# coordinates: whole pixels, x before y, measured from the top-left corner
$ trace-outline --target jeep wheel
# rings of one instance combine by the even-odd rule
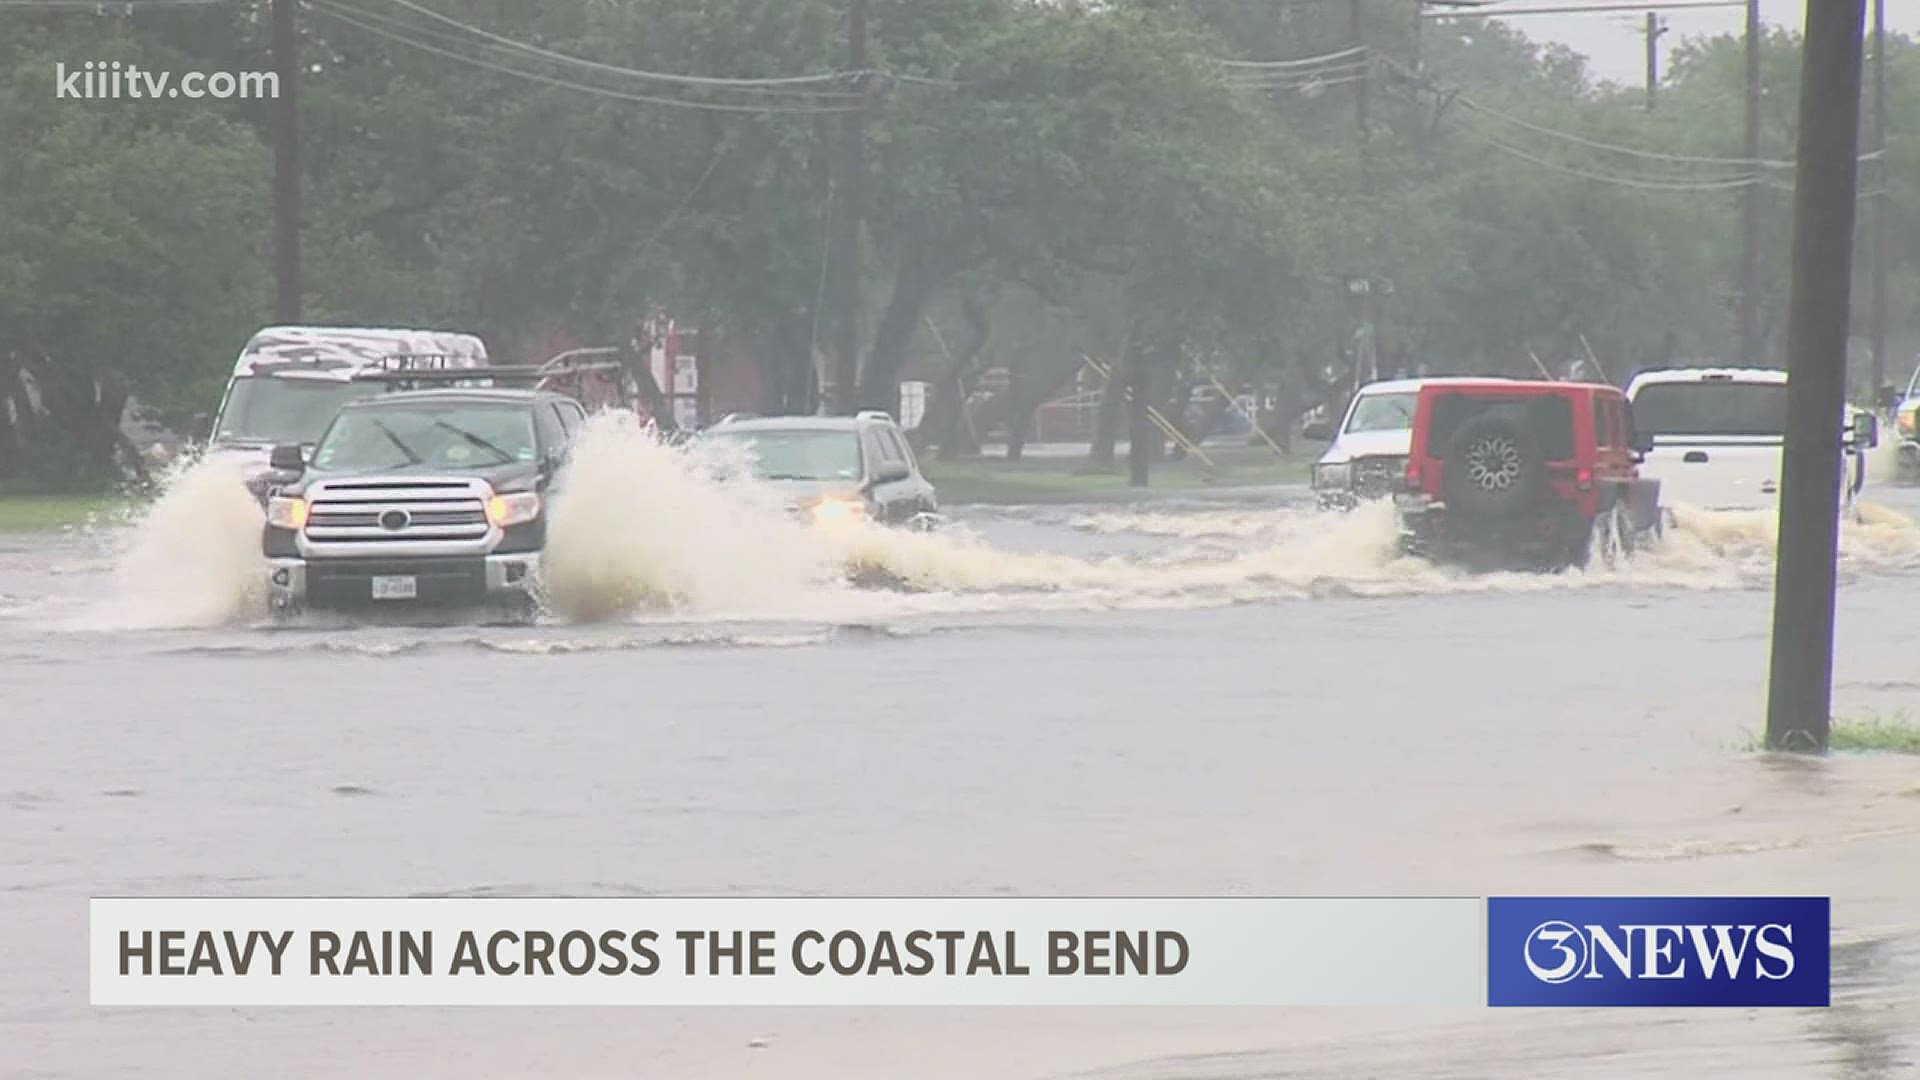
[[[1531,506],[1545,479],[1545,456],[1539,439],[1522,417],[1507,411],[1491,411],[1465,422],[1448,443],[1445,464],[1444,492],[1449,508],[1483,516],[1510,516]]]
[[[1627,506],[1621,502],[1616,502],[1612,507],[1597,518],[1594,527],[1603,561],[1608,568],[1614,568],[1630,559],[1637,549],[1637,538]]]

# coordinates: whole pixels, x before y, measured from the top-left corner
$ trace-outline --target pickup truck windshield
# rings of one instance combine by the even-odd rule
[[[249,376],[235,380],[223,409],[215,436],[215,442],[253,442],[271,444],[311,444],[317,440],[343,405],[371,396],[377,390],[367,385],[331,380]]]
[[[312,462],[317,469],[340,471],[375,471],[414,468],[448,471],[482,469],[535,460],[537,451],[531,411],[515,406],[451,405],[422,408],[361,408],[344,410],[316,447]]]
[[[1632,401],[1633,424],[1639,432],[1656,436],[1784,436],[1788,390],[1785,384],[1719,381],[1653,383],[1641,386]]]
[[[862,458],[858,434],[850,431],[816,430],[763,430],[712,434],[711,439],[743,446],[752,461],[753,474],[761,480],[854,480],[862,476]]]
[[[1359,397],[1345,429],[1346,434],[1406,430],[1411,429],[1417,398],[1415,393],[1381,393],[1363,395]]]

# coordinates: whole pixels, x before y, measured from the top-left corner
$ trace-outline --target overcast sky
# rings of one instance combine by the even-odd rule
[[[1539,15],[1513,19],[1510,24],[1536,40],[1561,42],[1589,56],[1595,76],[1627,84],[1645,84],[1644,12],[1621,11],[1573,15]],[[1742,32],[1745,12],[1738,6],[1725,8],[1686,9],[1663,12],[1661,17],[1671,29],[1661,41],[1663,72],[1666,51],[1689,36],[1710,36]],[[1911,35],[1920,34],[1920,0],[1885,0],[1889,31]],[[1803,30],[1806,0],[1761,0],[1762,18],[1768,22]],[[1568,0],[1501,0],[1504,5],[1516,8],[1572,6]],[[1619,3],[1624,0],[1592,0],[1597,4]],[[1872,0],[1867,0],[1868,19],[1871,26]],[[1431,28],[1436,32],[1448,25],[1444,20]]]

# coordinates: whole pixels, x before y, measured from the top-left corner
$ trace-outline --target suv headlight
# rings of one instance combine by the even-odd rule
[[[496,494],[487,501],[486,510],[489,521],[497,527],[506,528],[531,522],[539,516],[541,509],[541,499],[537,493],[524,492],[511,494]]]
[[[297,531],[303,528],[308,519],[308,503],[302,498],[296,497],[274,496],[268,500],[266,518],[267,522],[270,526]]]
[[[869,515],[864,501],[848,498],[827,498],[815,503],[811,509],[811,518],[817,524],[839,524],[863,520]]]
[[[1316,464],[1313,471],[1313,487],[1318,488],[1347,488],[1352,486],[1353,464],[1349,461],[1344,462]]]

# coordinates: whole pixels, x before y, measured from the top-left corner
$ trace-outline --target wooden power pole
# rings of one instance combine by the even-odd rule
[[[1887,380],[1887,335],[1888,207],[1890,200],[1887,181],[1889,171],[1886,159],[1886,47],[1885,0],[1874,0],[1873,131],[1874,166],[1871,171],[1878,181],[1874,186],[1872,245],[1873,254],[1870,329],[1872,348],[1870,392],[1877,409],[1880,390]]]
[[[848,58],[849,70],[863,93],[859,107],[844,115],[836,182],[834,247],[836,330],[830,410],[846,416],[858,409],[861,267],[861,232],[865,212],[864,189],[864,142],[868,39],[867,26],[868,0],[850,0]]]
[[[1744,156],[1754,176],[1742,189],[1742,232],[1740,281],[1738,303],[1738,356],[1732,358],[1737,365],[1762,365],[1765,359],[1759,329],[1759,296],[1760,164],[1761,51],[1763,43],[1758,0],[1747,0],[1745,38]]]
[[[271,113],[273,151],[272,198],[274,264],[276,288],[276,321],[294,324],[302,319],[303,285],[301,280],[300,179],[297,91],[299,69],[296,9],[298,0],[273,0],[271,12],[272,59],[278,86]]]
[[[1767,745],[1776,750],[1825,751],[1829,745],[1837,550],[1850,293],[1857,190],[1865,0],[1822,0],[1807,7],[1798,133],[1788,338],[1789,379],[1767,720]]]
[[[1363,52],[1360,58],[1367,66],[1363,76],[1355,81],[1355,120],[1358,137],[1364,150],[1369,137],[1370,112],[1371,56]],[[1363,0],[1349,0],[1349,37],[1352,46],[1364,50],[1366,46]]]
[[[1659,66],[1658,40],[1665,30],[1657,13],[1648,11],[1645,16],[1646,60],[1646,107],[1648,112],[1655,111],[1659,81]]]

